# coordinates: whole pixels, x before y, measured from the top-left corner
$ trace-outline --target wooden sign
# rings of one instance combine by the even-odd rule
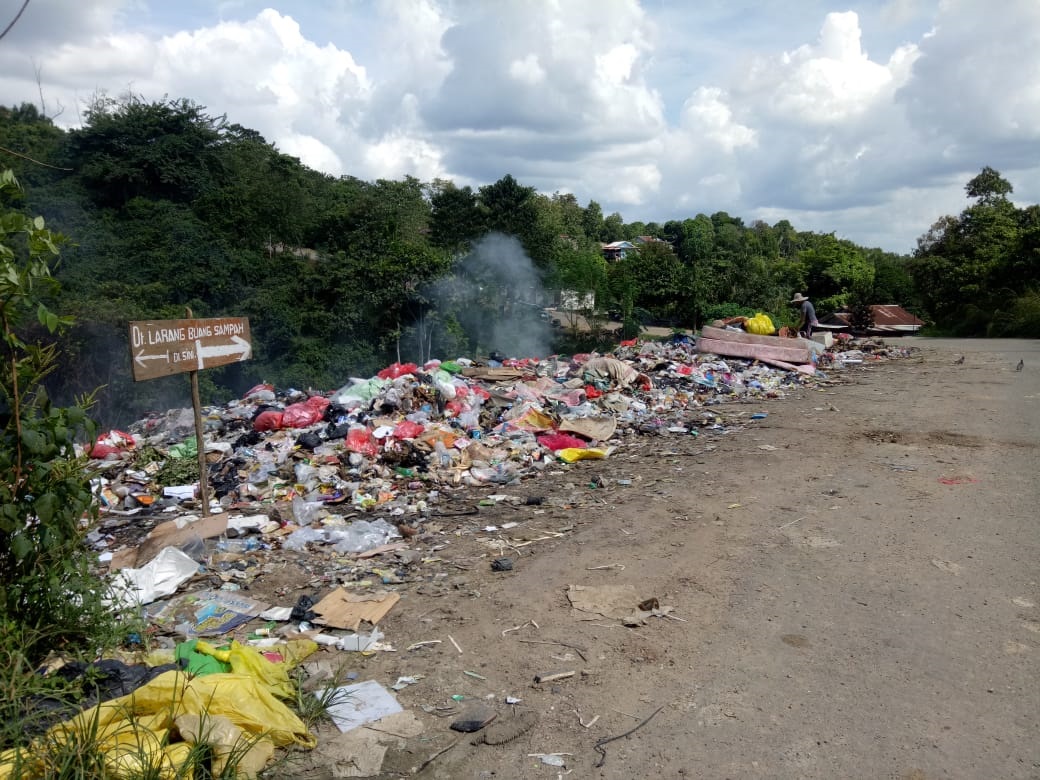
[[[247,318],[210,318],[154,321],[130,321],[129,326],[133,377],[136,382],[175,374],[211,368],[251,358],[249,322]]]

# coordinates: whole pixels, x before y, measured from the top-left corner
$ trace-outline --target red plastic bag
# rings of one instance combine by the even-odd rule
[[[464,413],[464,412],[471,411],[471,407],[467,404],[461,403],[457,401],[450,401],[444,404],[445,413],[444,411],[445,417],[457,417]]]
[[[587,385],[585,388],[585,394],[588,399],[594,399],[602,396],[602,392],[597,389],[591,385]]]
[[[287,406],[282,414],[282,427],[289,428],[304,428],[314,424],[322,419],[322,413],[314,409],[305,403],[298,403]]]
[[[113,456],[118,456],[136,448],[136,441],[131,434],[114,429],[99,437],[89,453],[91,458],[101,459]]]
[[[278,430],[283,427],[283,413],[278,411],[269,410],[261,413],[254,421],[254,430],[259,432]]]
[[[377,457],[379,450],[379,445],[368,428],[363,426],[358,425],[351,427],[345,439],[345,444],[348,450],[359,453],[368,457]]]
[[[256,385],[244,394],[242,398],[249,398],[257,394],[265,392],[273,393],[274,389],[273,385],[265,383],[261,383]]]
[[[423,425],[408,420],[404,420],[397,425],[392,434],[395,439],[402,440],[413,439],[422,434],[425,429]]]
[[[573,448],[582,449],[588,447],[589,442],[583,439],[563,433],[551,433],[537,436],[538,443],[554,452],[564,449]]]
[[[619,341],[619,346],[628,347],[635,346],[638,340],[636,337],[632,339]]]
[[[418,372],[418,366],[413,363],[399,364],[401,363],[395,363],[390,366],[380,371],[377,375],[379,379],[396,379],[405,374],[413,374]]]

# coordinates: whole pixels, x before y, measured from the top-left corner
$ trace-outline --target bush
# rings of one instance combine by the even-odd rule
[[[0,619],[24,630],[27,644],[22,650],[31,663],[55,647],[111,636],[116,619],[105,606],[106,584],[90,572],[92,557],[81,541],[95,510],[85,456],[76,455],[76,438],[93,438],[95,427],[85,411],[90,399],[65,409],[52,405],[41,380],[56,367],[57,348],[42,343],[43,335],[53,335],[71,323],[49,311],[44,301],[57,289],[49,265],[56,260],[61,237],[46,229],[42,217],[30,218],[14,210],[0,210],[0,340],[4,357],[0,371]],[[18,185],[10,171],[0,172],[0,200],[18,192]]]

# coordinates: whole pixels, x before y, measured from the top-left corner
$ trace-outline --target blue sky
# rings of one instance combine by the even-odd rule
[[[199,0],[32,0],[21,21],[0,44],[0,104],[40,101],[37,68],[46,111],[61,125],[75,127],[93,96],[133,91],[147,99],[184,96],[259,132],[283,150],[322,172],[370,179],[410,176],[481,186],[509,174],[543,192],[570,192],[629,220],[659,221],[725,211],[746,221],[788,219],[799,229],[832,232],[867,246],[908,253],[936,219],[965,207],[964,183],[986,165],[996,168],[1013,184],[1018,204],[1040,203],[1040,3],[1035,0],[881,0],[841,3],[823,0],[307,0],[203,2]],[[0,0],[0,25],[12,17],[23,0]]]

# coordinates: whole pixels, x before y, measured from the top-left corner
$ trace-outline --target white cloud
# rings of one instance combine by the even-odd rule
[[[867,113],[881,101],[889,97],[906,77],[908,60],[913,61],[913,47],[901,48],[887,64],[872,61],[862,47],[858,14],[851,12],[827,14],[816,45],[805,44],[780,56],[758,60],[749,75],[745,95],[762,101],[774,118],[797,124],[825,125],[845,122]]]
[[[969,0],[892,0],[851,10],[834,0],[775,9],[742,0],[708,2],[694,14],[676,0],[494,0],[387,0],[375,3],[323,0],[303,4],[258,0],[169,4],[155,0],[33,0],[25,17],[0,48],[0,104],[39,100],[33,67],[40,66],[47,103],[71,106],[100,90],[116,95],[130,89],[150,99],[186,97],[251,128],[318,170],[363,178],[442,177],[479,186],[509,174],[544,191],[570,191],[630,220],[659,221],[724,210],[747,219],[783,215],[801,229],[835,230],[856,240],[906,251],[938,216],[963,206],[963,183],[986,164],[998,168],[1028,200],[1040,155],[1040,4],[1033,0],[1006,0],[997,8]],[[57,121],[75,124],[78,113],[69,109]]]

